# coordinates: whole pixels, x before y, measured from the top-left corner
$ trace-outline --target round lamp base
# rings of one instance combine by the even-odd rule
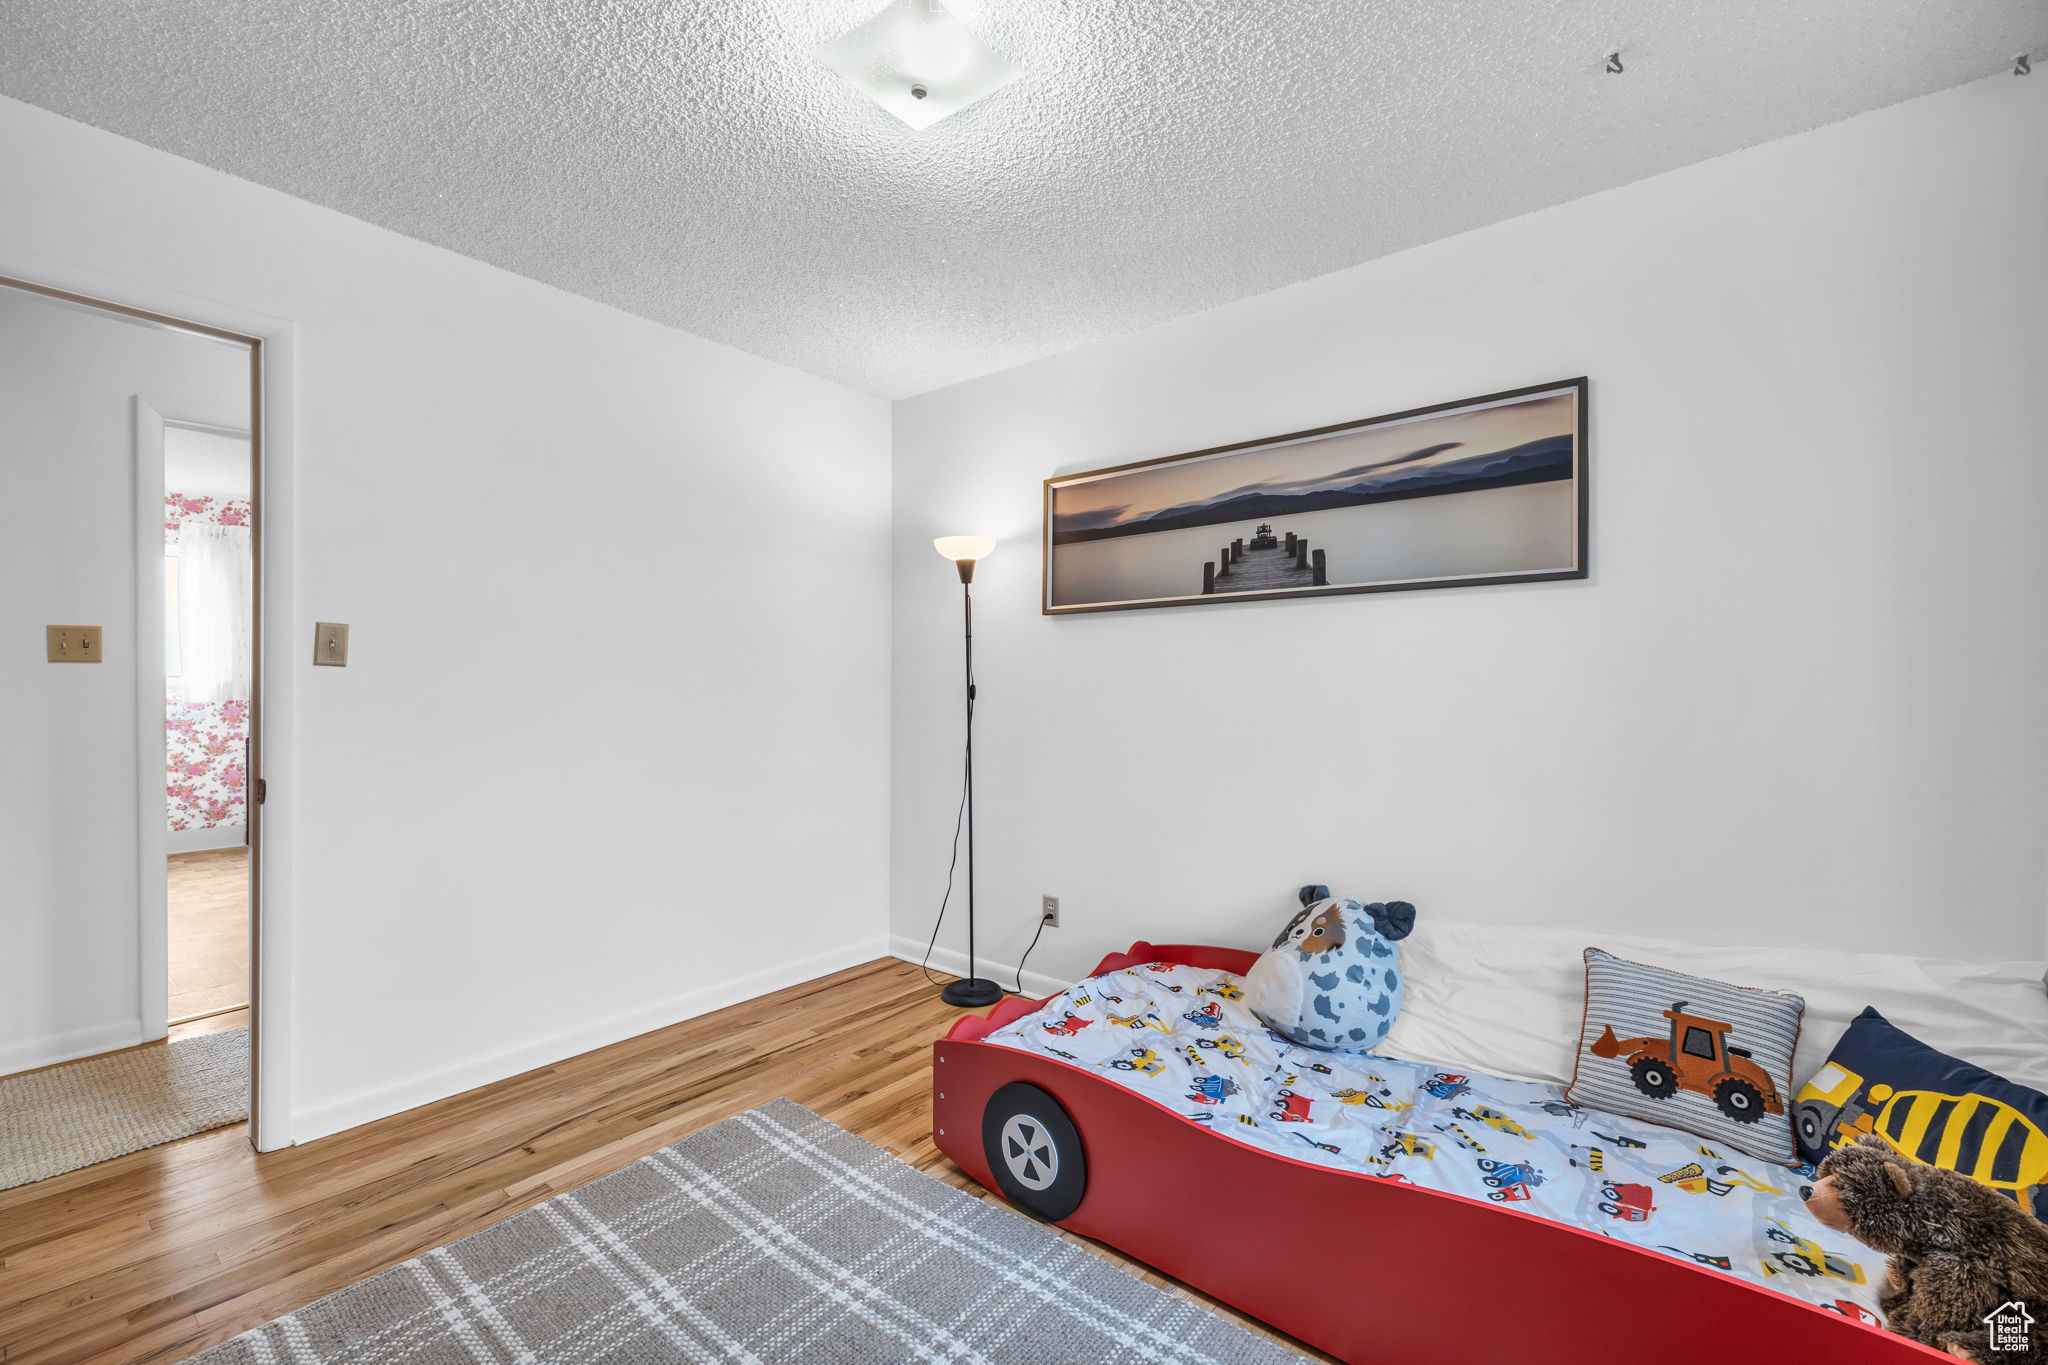
[[[951,1005],[966,1008],[982,1008],[993,1004],[1003,998],[1006,993],[995,981],[979,978],[969,978],[956,981],[944,987],[941,992],[942,1000]]]

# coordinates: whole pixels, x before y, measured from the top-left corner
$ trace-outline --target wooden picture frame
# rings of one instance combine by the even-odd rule
[[[1589,574],[1588,379],[1579,377],[1286,434],[1047,478],[1043,483],[1041,606],[1046,615],[1583,578]]]

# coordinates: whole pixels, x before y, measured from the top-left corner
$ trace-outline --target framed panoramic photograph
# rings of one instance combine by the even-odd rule
[[[1043,612],[1057,614],[1260,599],[1580,578],[1587,574],[1586,379],[1580,378],[1306,431],[1047,479],[1044,485]]]

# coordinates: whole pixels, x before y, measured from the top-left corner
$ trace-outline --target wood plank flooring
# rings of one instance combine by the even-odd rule
[[[247,847],[223,849],[173,854],[168,856],[169,964],[169,1018],[178,1019],[248,1002]]]
[[[376,1272],[609,1172],[699,1128],[785,1095],[947,1182],[988,1198],[936,1149],[929,1135],[929,1045],[957,1016],[915,966],[886,958],[299,1147],[258,1156],[237,1125],[0,1194],[0,1362],[10,1365],[126,1365],[177,1360]],[[1230,1318],[1237,1314],[1086,1239],[1072,1240]],[[1291,1342],[1307,1359],[1328,1360]]]

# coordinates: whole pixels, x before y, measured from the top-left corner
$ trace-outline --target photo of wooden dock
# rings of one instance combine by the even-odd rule
[[[1217,559],[1203,564],[1201,593],[1211,595],[1328,586],[1326,554],[1322,548],[1311,548],[1307,539],[1289,531],[1281,540],[1268,523],[1260,523],[1251,539],[1238,538],[1221,548]]]

